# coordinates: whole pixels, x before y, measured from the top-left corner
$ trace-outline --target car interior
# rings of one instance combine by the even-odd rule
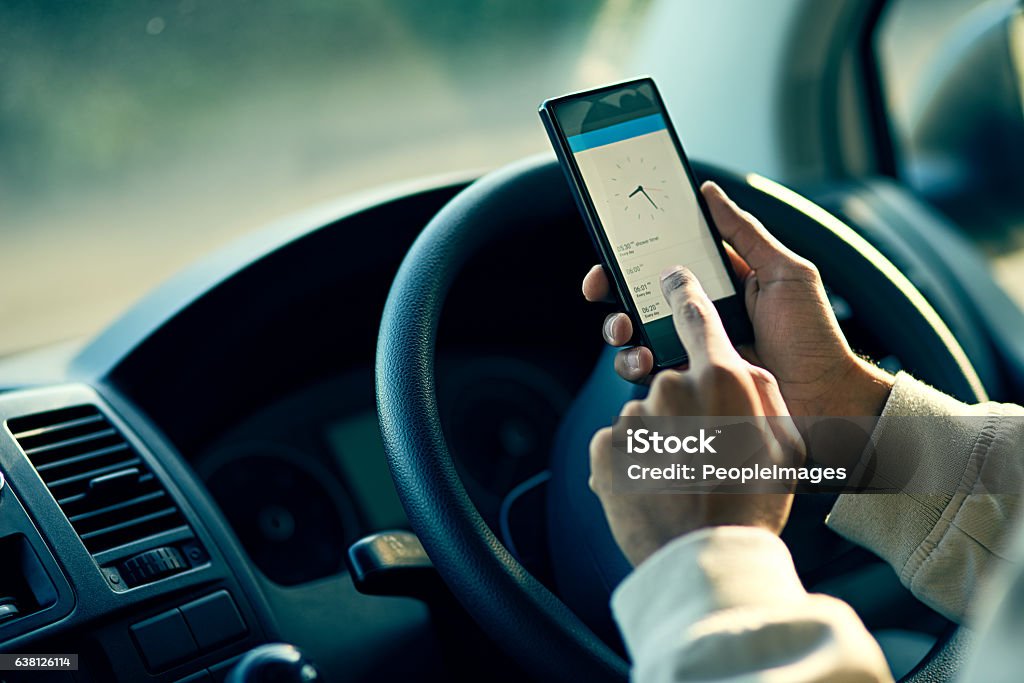
[[[1024,240],[1019,225],[1024,129],[1024,20],[1019,3],[996,0],[790,0],[714,3],[680,0],[506,3],[461,0],[425,9],[412,2],[340,3],[338,10],[292,9],[278,27],[302,26],[312,46],[372,13],[377,27],[395,26],[392,10],[439,42],[466,40],[477,52],[445,54],[430,66],[444,75],[464,68],[517,70],[506,86],[479,75],[453,101],[420,111],[385,79],[369,76],[367,103],[378,99],[382,125],[405,146],[443,119],[461,146],[410,161],[372,154],[357,134],[316,143],[320,128],[305,130],[310,162],[294,181],[307,191],[287,206],[272,194],[280,179],[218,195],[219,147],[196,148],[209,219],[240,226],[179,253],[172,221],[202,225],[195,205],[164,178],[184,168],[161,168],[144,212],[96,197],[33,190],[25,168],[36,163],[29,90],[62,87],[32,57],[60,73],[99,40],[96,61],[138,72],[156,92],[187,87],[116,47],[118,29],[131,25],[140,44],[190,31],[215,45],[227,30],[253,34],[279,11],[252,3],[143,3],[125,18],[111,8],[0,7],[0,66],[15,75],[0,129],[5,238],[33,243],[11,256],[10,328],[24,315],[53,326],[48,334],[13,333],[0,364],[0,653],[75,653],[77,670],[31,673],[39,681],[262,681],[276,665],[303,681],[301,667],[312,662],[325,680],[627,680],[630,665],[608,608],[609,594],[629,570],[587,485],[589,438],[641,389],[618,378],[598,331],[608,307],[586,303],[578,290],[596,255],[535,113],[541,99],[643,73],[656,78],[700,179],[713,179],[793,250],[817,264],[851,347],[890,371],[905,370],[964,401],[1024,401]],[[897,681],[952,681],[971,646],[965,631],[915,599],[886,563],[824,527],[834,496],[799,495],[784,536],[806,588],[847,600],[879,642]],[[112,116],[127,137],[132,93],[118,91],[96,66],[89,86],[109,109],[68,106],[61,120]],[[283,127],[290,112],[282,92],[253,99],[237,127],[262,113]],[[246,81],[245,60],[284,60],[269,41],[267,53],[213,66]],[[359,100],[339,126],[370,126],[377,110]],[[303,110],[345,99],[311,71],[320,100],[302,100]],[[82,286],[57,278],[50,294],[32,270],[80,272]],[[143,292],[124,283],[143,270],[159,280]],[[291,35],[286,48],[312,60],[322,56]],[[275,164],[256,153],[237,157],[238,168]],[[82,321],[94,297],[117,309]],[[209,125],[171,110],[182,131]],[[356,30],[352,50],[373,51],[373,40]],[[36,227],[36,220],[62,221],[69,235]],[[66,37],[70,47],[22,50]],[[485,142],[508,124],[507,146]],[[534,47],[516,65],[516,40]],[[429,80],[405,93],[448,86]],[[138,187],[125,179],[116,192],[129,195]],[[87,157],[85,143],[64,153]],[[321,159],[345,155],[344,168]]]

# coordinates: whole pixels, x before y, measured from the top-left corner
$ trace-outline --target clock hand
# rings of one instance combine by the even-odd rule
[[[641,191],[656,210],[658,207],[646,192],[646,191],[641,188]]]
[[[643,192],[643,190],[642,186],[638,185],[628,196],[628,198],[631,198],[638,193]]]

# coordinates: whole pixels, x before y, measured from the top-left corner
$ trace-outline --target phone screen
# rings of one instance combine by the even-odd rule
[[[696,275],[713,301],[734,297],[738,293],[697,196],[697,190],[678,150],[660,101],[648,81],[558,101],[553,110],[599,223],[618,268],[656,357],[666,360],[684,355],[676,334],[669,307],[660,289],[660,273],[668,266],[684,265]]]

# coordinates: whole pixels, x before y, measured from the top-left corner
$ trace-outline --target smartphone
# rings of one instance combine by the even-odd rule
[[[648,77],[546,100],[538,110],[605,269],[633,323],[637,341],[652,349],[657,370],[686,363],[687,354],[675,330],[670,308],[661,291],[659,276],[663,269],[676,264],[688,267],[698,278],[718,310],[732,342],[736,345],[752,341],[752,332],[742,296],[742,290],[654,82]]]

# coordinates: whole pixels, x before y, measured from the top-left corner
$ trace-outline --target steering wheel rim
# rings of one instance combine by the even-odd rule
[[[490,530],[469,497],[457,473],[443,434],[436,398],[434,368],[436,332],[447,293],[462,266],[494,238],[567,212],[573,203],[556,161],[546,155],[522,161],[486,175],[465,189],[436,214],[411,247],[395,277],[383,312],[376,357],[377,408],[389,466],[408,519],[444,581],[485,632],[534,676],[544,680],[622,681],[628,677],[628,664],[515,559]],[[701,164],[693,164],[697,176],[717,179],[742,205],[757,199],[758,213],[783,242],[801,241],[799,252],[821,265],[839,250],[870,265],[878,284],[888,284],[891,292],[878,312],[883,324],[899,324],[905,346],[919,355],[913,370],[939,388],[965,400],[984,400],[984,390],[965,354],[937,314],[904,276],[854,231],[806,199],[758,176],[738,176]],[[942,680],[928,676],[929,665],[940,661],[942,677],[949,673],[947,645],[956,639],[946,638],[910,675],[915,681]],[[815,240],[794,240],[806,229],[819,230]],[[844,283],[859,292],[866,280]],[[855,311],[866,302],[850,301]]]

